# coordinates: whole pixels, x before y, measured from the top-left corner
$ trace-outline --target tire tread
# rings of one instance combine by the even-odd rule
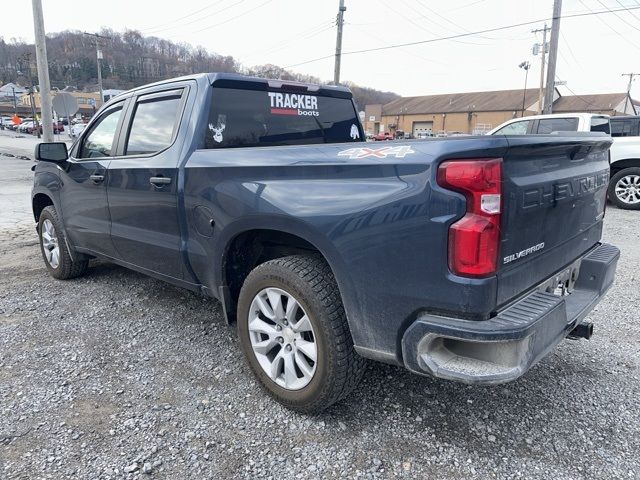
[[[288,271],[310,286],[316,298],[322,306],[328,322],[328,326],[335,344],[334,351],[328,353],[335,356],[335,363],[328,362],[333,371],[330,371],[328,377],[330,381],[326,382],[316,400],[303,406],[292,404],[288,406],[304,413],[316,413],[341,400],[354,390],[360,381],[364,373],[367,361],[355,351],[349,327],[339,291],[335,278],[327,262],[319,255],[295,255],[283,257],[268,261],[256,267],[250,275],[254,274],[259,275],[268,271],[275,267]],[[266,390],[279,401],[284,403],[282,398],[278,397],[268,389]]]

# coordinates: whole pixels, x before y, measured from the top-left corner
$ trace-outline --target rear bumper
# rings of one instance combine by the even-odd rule
[[[406,331],[402,339],[402,349],[405,366],[411,371],[441,378],[476,384],[498,384],[513,380],[524,374],[528,369],[545,356],[585,318],[613,283],[616,268],[620,253],[616,246],[601,244],[585,255],[579,263],[579,274],[572,294],[560,297],[545,291],[534,291],[506,308],[491,319],[484,321],[472,321],[426,314],[421,315]]]

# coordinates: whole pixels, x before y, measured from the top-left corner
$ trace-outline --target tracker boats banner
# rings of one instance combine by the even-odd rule
[[[296,94],[273,92],[268,92],[271,109],[269,113],[279,115],[312,116],[319,116],[318,107],[318,99],[316,96],[300,94]]]

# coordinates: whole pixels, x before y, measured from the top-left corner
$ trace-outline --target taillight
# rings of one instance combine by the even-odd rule
[[[444,161],[438,168],[437,181],[440,186],[464,194],[467,200],[467,212],[464,217],[450,226],[448,246],[448,261],[450,270],[457,275],[472,277],[485,277],[496,273],[500,236],[501,199],[502,159],[477,159]]]

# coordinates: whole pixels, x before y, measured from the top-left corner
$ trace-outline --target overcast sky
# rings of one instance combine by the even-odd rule
[[[95,31],[105,26],[121,32],[129,27],[147,34],[202,46],[212,52],[233,56],[245,66],[272,63],[328,80],[333,78],[333,57],[303,64],[307,61],[334,54],[338,0],[193,0],[178,2],[135,0],[43,0],[46,31],[53,32],[69,29]],[[540,58],[531,54],[532,45],[542,39],[530,30],[544,27],[542,22],[497,32],[392,49],[343,56],[341,79],[405,95],[414,95],[523,88],[525,72],[517,67],[520,62],[530,60],[529,88],[539,85]],[[352,51],[450,36],[551,17],[553,0],[346,0],[343,52]],[[640,72],[640,0],[563,0],[563,15],[637,7],[632,10],[562,20],[557,75],[576,94],[619,92],[626,90],[627,80],[621,73]],[[12,2],[10,20],[5,16],[0,32],[6,41],[17,37],[33,42],[31,2]],[[632,95],[640,100],[640,80],[639,76],[632,89]],[[565,87],[559,87],[563,95],[572,93]]]

